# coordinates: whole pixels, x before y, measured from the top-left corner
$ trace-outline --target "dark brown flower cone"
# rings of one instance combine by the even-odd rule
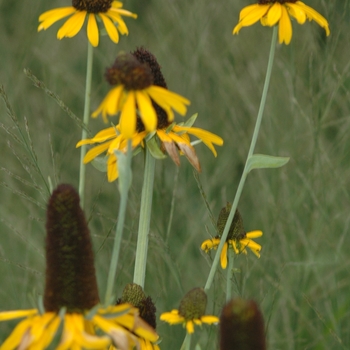
[[[237,208],[236,211],[228,233],[227,239],[240,239],[244,238],[246,234],[244,230],[243,224],[243,220]],[[222,236],[226,223],[232,207],[231,203],[227,202],[226,206],[222,208],[219,214],[217,225],[219,236],[220,237]]]
[[[252,300],[245,300],[237,298],[238,299],[233,299],[226,304],[223,309],[220,318],[220,350],[266,350],[266,344],[264,330],[264,322],[263,317],[256,303]]]
[[[62,307],[66,307],[68,312],[79,312],[90,309],[99,302],[99,298],[95,273],[94,262],[91,239],[84,214],[79,204],[80,199],[78,194],[72,186],[64,184],[57,187],[52,194],[47,207],[47,218],[46,229],[47,233],[46,242],[46,281],[44,297],[44,306],[46,311],[51,311],[58,312]]]

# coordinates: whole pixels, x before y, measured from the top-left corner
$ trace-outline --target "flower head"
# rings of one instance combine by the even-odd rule
[[[330,33],[329,26],[327,20],[320,14],[312,8],[304,4],[303,2],[295,0],[259,0],[257,4],[253,4],[245,7],[241,10],[238,23],[233,30],[233,34],[237,34],[242,27],[251,26],[259,20],[263,26],[273,26],[277,24],[279,25],[279,42],[280,44],[284,43],[288,45],[290,43],[292,36],[292,29],[291,18],[295,18],[299,24],[304,24],[307,18],[309,21],[313,20],[325,29],[327,37]]]
[[[256,303],[252,300],[246,300],[238,298],[229,301],[223,308],[220,318],[220,350],[242,349],[249,350],[265,350],[266,348],[265,333],[263,317]]]
[[[120,126],[121,132],[127,138],[132,138],[137,128],[138,115],[142,122],[146,131],[151,132],[157,128],[157,108],[161,108],[166,113],[168,121],[172,122],[174,118],[174,110],[180,114],[185,116],[190,101],[183,97],[167,89],[164,79],[160,71],[160,67],[154,56],[144,49],[138,49],[132,54],[127,54],[123,53],[118,56],[114,64],[106,72],[106,79],[113,87],[92,116],[97,117],[101,112],[105,122],[107,119],[107,115],[114,115],[120,112]]]
[[[139,310],[139,314],[142,319],[146,322],[154,329],[156,329],[156,309],[155,305],[150,296],[146,297],[146,295],[141,286],[131,283],[127,284],[123,291],[122,297],[117,300],[117,305],[124,303],[131,304]],[[141,350],[159,350],[159,346],[155,343],[153,343],[147,339],[142,337],[138,337],[139,341],[141,345]]]
[[[38,31],[45,30],[58,21],[68,16],[71,16],[69,18],[59,30],[56,38],[61,39],[65,37],[73,37],[78,34],[84,24],[86,17],[88,17],[87,30],[88,39],[92,46],[96,47],[99,43],[99,30],[97,22],[101,20],[110,38],[114,43],[118,43],[119,39],[119,33],[123,35],[128,33],[128,29],[122,17],[123,16],[137,18],[137,15],[130,12],[122,8],[123,4],[119,1],[107,0],[72,0],[72,6],[59,8],[47,11],[40,15]]]
[[[186,328],[187,332],[191,334],[194,333],[194,325],[202,325],[202,323],[212,324],[216,324],[220,321],[218,317],[209,315],[205,315],[206,308],[207,302],[207,298],[206,294],[202,288],[194,288],[185,295],[181,301],[180,305],[178,310],[175,309],[170,312],[166,312],[161,314],[160,319],[172,325],[181,323]]]
[[[84,215],[79,205],[79,197],[75,190],[69,185],[60,185],[52,194],[47,208],[46,267],[46,283],[43,301],[44,310],[32,309],[0,312],[0,321],[16,319],[22,319],[2,345],[0,349],[45,349],[57,342],[56,349],[108,349],[113,342],[119,349],[129,350],[129,348],[138,344],[137,335],[154,342],[158,337],[153,329],[139,318],[137,309],[129,304],[106,307],[100,307],[93,259],[91,240]]]
[[[247,254],[247,246],[259,259],[260,257],[261,245],[252,240],[262,236],[263,232],[258,230],[245,233],[243,225],[243,220],[237,209],[233,220],[225,243],[222,250],[220,258],[221,266],[224,270],[227,266],[227,260],[228,262],[227,252],[229,248],[233,249],[236,254],[242,253]],[[232,204],[227,203],[226,207],[222,208],[218,219],[217,226],[219,234],[214,238],[206,240],[202,243],[201,248],[203,250],[207,253],[212,249],[217,249],[220,243],[222,233],[223,233],[225,225],[231,209]]]
[[[195,115],[183,124],[172,123],[173,113],[169,119],[171,109],[167,110],[163,102],[159,103],[155,98],[149,105],[151,113],[138,114],[134,115],[135,110],[130,114],[127,110],[124,118],[123,110],[120,122],[117,126],[108,128],[101,131],[92,138],[78,142],[77,147],[87,144],[99,144],[88,151],[84,159],[84,163],[88,163],[100,155],[106,152],[107,158],[107,175],[110,182],[118,178],[117,158],[116,151],[126,152],[127,140],[131,138],[133,149],[139,146],[144,147],[146,141],[154,141],[157,157],[164,157],[163,152],[166,151],[176,164],[180,165],[178,150],[185,155],[193,166],[200,172],[200,165],[194,148],[190,140],[190,135],[196,136],[201,141],[217,156],[214,145],[222,145],[224,141],[220,137],[203,129],[192,127],[197,115]],[[147,82],[154,82],[154,87],[161,89],[166,93],[170,93],[166,88],[166,84],[158,63],[152,54],[145,49],[141,48],[136,50],[130,58],[123,56],[117,59],[115,66],[107,71],[107,79],[113,83],[123,82],[122,86],[128,86],[131,90],[137,86],[145,86]],[[127,123],[132,123],[135,130],[131,136],[127,136],[122,131],[123,120]],[[112,103],[111,108],[115,107],[115,98],[106,96]],[[105,109],[100,109],[108,114],[110,109]],[[135,90],[135,94],[140,93]]]

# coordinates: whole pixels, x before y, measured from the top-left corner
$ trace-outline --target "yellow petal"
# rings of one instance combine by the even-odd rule
[[[110,142],[108,142],[94,147],[87,152],[83,160],[84,165],[85,164],[88,163],[98,156],[104,152],[109,148]]]
[[[74,7],[70,6],[71,7],[66,7],[50,10],[43,13],[39,18],[39,22],[43,22],[39,24],[38,31],[49,28],[51,25],[63,18],[68,16],[73,13],[77,11]]]
[[[201,321],[204,323],[208,324],[219,323],[219,318],[215,316],[207,315],[205,315],[201,317]]]
[[[263,232],[259,230],[254,230],[256,231],[251,231],[246,234],[246,237],[249,238],[257,238],[262,236],[263,234]]]
[[[269,26],[273,26],[280,20],[282,12],[282,6],[281,4],[276,2],[269,10],[265,17],[266,17],[266,21],[265,24]]]
[[[185,320],[183,316],[179,315],[179,314],[178,310],[175,310],[175,309],[170,312],[166,312],[161,314],[160,316],[160,320],[167,322],[170,324],[174,324],[183,323]]]
[[[99,43],[99,32],[96,20],[95,14],[91,13],[90,12],[89,16],[87,28],[87,34],[89,41],[93,47],[97,47]]]
[[[102,13],[99,14],[99,15],[102,20],[108,34],[110,38],[114,43],[118,43],[119,41],[119,35],[117,30],[115,26],[109,17]]]
[[[109,182],[111,182],[115,181],[118,177],[119,176],[117,164],[117,159],[115,155],[113,154],[111,154],[108,159],[107,164],[107,177]]]
[[[22,310],[10,311],[6,311],[0,312],[0,321],[5,321],[18,318],[27,317],[32,316],[38,314],[38,310],[36,309],[30,309],[28,310]]]
[[[32,318],[30,318],[22,321],[16,326],[10,335],[2,344],[0,348],[0,350],[11,350],[17,348],[23,337],[30,327],[32,323]]]
[[[290,42],[292,37],[292,26],[291,21],[289,15],[285,6],[281,6],[282,12],[281,17],[279,23],[279,43],[281,44],[284,42],[287,46]]]
[[[223,247],[222,250],[220,257],[221,267],[224,269],[226,269],[227,265],[227,252],[228,246],[227,242],[225,242]]]
[[[128,29],[124,21],[118,13],[112,9],[110,9],[106,14],[113,22],[117,24],[117,30],[123,35],[128,35]]]
[[[57,34],[57,39],[61,39],[65,37],[72,37],[76,35],[80,30],[83,26],[86,15],[86,11],[78,11],[69,18],[59,30]]]
[[[290,15],[296,19],[299,24],[304,24],[306,20],[306,15],[304,11],[299,5],[292,3],[288,3],[288,11]]]
[[[151,132],[155,130],[157,126],[157,115],[150,98],[145,92],[141,91],[136,91],[136,99],[141,116],[142,121],[145,127],[146,131]]]
[[[186,329],[189,334],[195,333],[194,332],[194,326],[193,321],[190,320],[186,322]]]
[[[234,34],[238,33],[241,28],[244,27],[253,25],[255,23],[263,17],[267,12],[271,5],[267,4],[268,5],[259,5],[251,8],[250,12],[247,11],[246,15],[243,17],[235,27],[233,31],[233,35]]]
[[[301,1],[297,1],[296,4],[302,8],[305,12],[307,16],[310,20],[312,19],[322,27],[325,29],[327,37],[328,36],[330,35],[330,32],[328,22],[324,17],[312,8],[306,5],[302,2]]]
[[[135,132],[136,126],[136,112],[135,99],[135,95],[134,91],[129,91],[126,100],[122,109],[120,120],[120,126],[121,132],[127,139],[132,137]]]

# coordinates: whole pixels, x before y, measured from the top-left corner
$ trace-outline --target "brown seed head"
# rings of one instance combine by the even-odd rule
[[[199,319],[205,314],[207,303],[207,296],[203,288],[194,288],[186,294],[183,298],[180,303],[179,310],[179,314],[184,317],[186,321],[195,319]]]
[[[108,11],[111,7],[113,0],[72,0],[72,6],[78,10],[82,11],[86,11],[89,13],[104,13]]]
[[[239,298],[233,299],[226,304],[223,309],[220,318],[220,350],[266,350],[266,344],[264,330],[264,322],[263,317],[256,303],[252,300],[245,300]]]
[[[48,203],[46,229],[47,233],[46,240],[46,280],[44,296],[44,306],[46,311],[51,311],[58,312],[62,307],[66,307],[68,312],[80,312],[90,309],[99,302],[99,298],[95,273],[94,262],[91,239],[84,214],[79,204],[79,196],[73,187],[66,184],[61,184],[53,192]]]

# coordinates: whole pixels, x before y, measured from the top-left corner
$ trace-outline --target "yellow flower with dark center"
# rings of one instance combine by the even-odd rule
[[[46,227],[47,231],[46,242],[46,279],[43,301],[44,310],[32,309],[0,312],[0,321],[13,320],[23,318],[0,346],[0,350],[24,349],[32,349],[43,350],[54,346],[57,350],[74,349],[108,349],[111,343],[121,350],[128,350],[139,344],[138,337],[154,342],[159,338],[153,328],[140,318],[137,308],[125,303],[116,306],[100,307],[93,257],[91,238],[83,212],[79,205],[79,194],[69,185],[61,184],[52,194],[48,204]]]
[[[128,33],[128,29],[122,17],[123,16],[137,18],[137,15],[122,8],[123,4],[119,1],[107,0],[72,0],[72,6],[59,8],[47,11],[40,15],[38,31],[45,30],[58,21],[68,16],[71,16],[58,31],[57,36],[60,40],[65,37],[74,37],[82,28],[87,16],[87,36],[92,46],[96,47],[99,43],[99,30],[97,22],[101,20],[110,38],[114,43],[118,43],[119,39],[119,33],[126,36]]]
[[[263,26],[270,26],[279,25],[279,42],[280,44],[284,43],[288,45],[290,43],[292,36],[292,29],[291,18],[295,18],[299,24],[304,24],[307,18],[309,21],[313,20],[325,29],[327,37],[330,33],[329,26],[326,19],[314,9],[306,5],[302,1],[292,0],[260,0],[257,4],[253,4],[245,7],[241,10],[238,23],[233,30],[233,34],[237,34],[242,27],[251,26],[259,20]]]
[[[221,267],[225,270],[228,261],[227,252],[229,248],[232,248],[237,255],[241,253],[247,254],[246,248],[249,248],[259,259],[260,257],[261,245],[252,240],[263,235],[262,231],[257,230],[246,233],[243,226],[243,220],[238,210],[236,211],[228,233],[226,240],[222,249],[220,257]],[[231,203],[227,203],[226,206],[221,209],[218,219],[217,224],[218,235],[214,238],[206,240],[201,244],[201,249],[208,253],[210,250],[215,249],[219,246],[226,224],[229,215],[232,207]]]
[[[187,126],[183,126],[174,124],[168,128],[156,129],[156,136],[160,141],[169,155],[177,165],[181,165],[178,154],[178,149],[184,154],[192,165],[199,171],[201,170],[200,164],[194,148],[191,144],[189,135],[193,135],[197,137],[211,150],[216,158],[217,154],[214,145],[222,145],[224,141],[220,137],[208,131],[198,128]],[[120,125],[105,129],[96,134],[93,138],[79,141],[76,148],[86,144],[93,144],[100,143],[100,145],[94,147],[87,152],[84,158],[84,164],[86,164],[105,152],[107,157],[107,173],[108,181],[111,182],[118,178],[117,157],[114,151],[121,151],[126,153],[127,143],[127,139],[120,131]],[[146,131],[135,132],[131,138],[133,149],[143,144],[144,139],[147,135]]]
[[[209,315],[205,315],[205,313],[207,302],[207,296],[202,288],[194,288],[184,296],[180,303],[179,310],[174,309],[170,312],[161,313],[160,320],[164,321],[172,325],[179,324],[183,324],[189,334],[194,333],[194,326],[197,325],[201,326],[203,323],[210,324],[215,324],[219,323],[219,318],[215,316]]]
[[[139,116],[147,132],[151,132],[155,130],[157,126],[157,113],[154,104],[156,104],[164,110],[170,122],[174,121],[174,110],[181,115],[185,115],[187,110],[186,106],[190,104],[189,100],[161,86],[154,84],[154,80],[151,68],[146,64],[141,62],[131,54],[120,54],[111,68],[107,69],[106,76],[109,83],[115,87],[110,90],[98,108],[91,116],[96,117],[102,113],[103,120],[107,121],[107,115],[111,116],[120,113],[120,126],[121,132],[127,138],[132,138],[136,130],[137,122],[137,117]]]
[[[224,269],[227,267],[228,258],[227,257],[227,252],[229,248],[232,248],[236,254],[242,253],[247,254],[246,248],[249,248],[259,259],[260,257],[261,245],[260,245],[251,239],[260,237],[263,235],[262,231],[257,230],[246,233],[245,238],[230,239],[225,242],[220,256],[221,267]],[[207,253],[212,249],[216,249],[220,243],[220,237],[214,237],[216,238],[206,240],[202,243],[201,248],[203,250]]]

